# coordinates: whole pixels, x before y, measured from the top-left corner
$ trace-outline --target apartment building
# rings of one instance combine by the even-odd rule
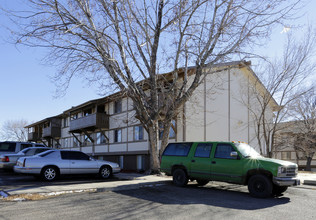
[[[149,145],[147,132],[136,118],[132,100],[118,92],[109,96],[94,100],[91,100],[71,108],[56,116],[47,118],[27,126],[29,132],[28,141],[42,142],[49,146],[76,150],[80,150],[97,158],[117,162],[125,170],[135,170],[142,171],[149,168]],[[198,141],[245,141],[256,147],[258,147],[255,130],[255,122],[249,108],[256,108],[257,104],[250,99],[249,88],[255,84],[258,90],[265,92],[264,86],[258,82],[258,78],[250,67],[250,62],[239,61],[226,63],[204,68],[207,74],[204,81],[196,90],[188,102],[182,107],[178,116],[174,120],[169,135],[169,142]],[[279,106],[272,100],[268,110],[272,119],[274,109]],[[191,67],[190,71],[189,80],[193,77],[195,67]]]
[[[309,132],[306,128],[304,121],[288,121],[290,122],[285,122],[278,124],[277,131],[275,139],[276,145],[276,149],[274,153],[274,158],[290,161],[298,164],[300,170],[306,170],[307,161],[307,157],[312,155],[310,165],[312,171],[316,171],[316,153],[314,153],[316,150],[316,146],[312,147],[313,146],[308,146],[306,142],[302,141],[303,142],[297,140],[297,137],[301,137],[308,132]],[[315,139],[316,133],[314,130],[313,135]],[[315,124],[315,119],[312,123]]]

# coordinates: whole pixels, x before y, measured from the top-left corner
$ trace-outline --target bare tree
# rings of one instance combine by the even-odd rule
[[[27,136],[28,132],[26,128],[25,127],[28,123],[28,121],[24,119],[19,119],[21,120],[8,120],[4,122],[1,128],[0,135],[1,138],[7,141],[27,141]]]
[[[311,90],[312,86],[307,83],[307,79],[314,73],[316,65],[312,60],[315,53],[315,33],[310,27],[302,39],[295,39],[290,33],[287,37],[287,41],[285,44],[283,54],[281,58],[267,64],[263,73],[259,77],[262,81],[262,82],[258,79],[255,83],[251,91],[251,98],[253,102],[257,103],[257,109],[250,109],[254,118],[254,121],[258,142],[260,146],[261,153],[266,153],[268,157],[272,157],[276,147],[275,143],[275,135],[282,126],[277,126],[280,122],[290,119],[289,107],[297,100],[309,91]],[[265,85],[266,91],[258,90],[258,84],[262,83]],[[273,117],[273,121],[270,120],[272,115]]]
[[[292,112],[295,118],[298,122],[294,132],[295,138],[294,148],[298,156],[301,151],[303,153],[303,157],[306,159],[306,170],[309,171],[311,170],[311,162],[316,152],[316,97],[315,90],[313,90],[308,93],[304,94],[300,99],[296,100],[293,106]]]
[[[229,59],[242,52],[250,44],[258,43],[260,39],[267,36],[273,24],[283,22],[298,4],[299,0],[292,1],[280,0],[196,0],[192,1],[182,0],[157,0],[147,1],[125,0],[28,0],[30,9],[22,13],[8,12],[15,15],[14,19],[18,26],[16,33],[18,43],[30,46],[50,48],[49,61],[60,64],[61,68],[56,77],[56,81],[61,83],[59,88],[66,89],[74,76],[83,76],[90,81],[96,81],[106,90],[109,84],[115,85],[116,89],[133,100],[137,118],[142,124],[149,135],[151,162],[151,169],[156,172],[159,167],[158,156],[159,134],[159,121],[163,121],[165,132],[169,131],[172,119],[176,117],[178,110],[191,96],[194,91],[202,82],[206,73],[203,69],[207,64],[211,66],[216,63]],[[195,66],[190,79],[187,75],[189,64]],[[162,72],[170,72],[165,75],[158,74]],[[162,140],[164,146],[168,141]],[[163,136],[168,139],[168,134]]]

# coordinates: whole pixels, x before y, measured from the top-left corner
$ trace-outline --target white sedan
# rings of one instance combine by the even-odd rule
[[[18,159],[17,163],[14,167],[14,171],[17,173],[30,174],[36,176],[41,176],[44,180],[51,181],[55,180],[59,175],[80,174],[98,174],[101,178],[105,179],[109,178],[112,174],[121,172],[120,166],[116,163],[106,161],[102,160],[96,160],[84,153],[80,151],[62,150],[50,150],[31,157],[22,157]]]

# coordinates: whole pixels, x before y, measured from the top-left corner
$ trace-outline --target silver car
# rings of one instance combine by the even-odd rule
[[[52,148],[46,147],[29,147],[22,150],[17,153],[8,154],[4,154],[0,155],[0,168],[3,169],[10,169],[12,170],[18,159],[18,158],[23,157],[29,157],[43,152],[49,150],[53,149]]]
[[[101,178],[105,179],[109,178],[112,174],[120,172],[120,166],[116,163],[106,161],[102,160],[96,160],[84,153],[80,151],[62,150],[50,150],[31,157],[22,157],[18,159],[17,163],[14,167],[14,171],[17,173],[30,174],[36,176],[41,176],[44,180],[51,181],[55,180],[59,175],[78,174],[98,174]]]

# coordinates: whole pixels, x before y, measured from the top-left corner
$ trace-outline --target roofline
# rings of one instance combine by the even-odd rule
[[[43,123],[47,121],[52,118],[60,117],[64,116],[81,109],[87,106],[99,103],[109,102],[114,100],[118,97],[125,97],[128,95],[122,95],[122,91],[119,91],[102,98],[94,99],[72,107],[64,111],[63,112],[63,113],[56,116],[50,117],[37,122],[26,126],[25,128],[29,128]],[[259,83],[262,88],[264,88],[264,90],[268,92],[266,88],[254,72],[250,67],[252,61],[248,61],[242,60],[240,61],[234,61],[223,63],[212,64],[210,63],[205,65],[204,67],[209,68],[235,68],[233,67],[241,68],[245,67],[249,70]],[[197,66],[191,66],[186,68],[184,67],[178,69],[179,73],[182,74],[187,70],[189,71],[189,75],[193,75],[195,73],[196,67]],[[158,76],[162,77],[166,77],[172,74],[175,71],[171,71],[171,72],[159,74]],[[144,84],[147,80],[148,79],[144,79],[136,83],[140,84]],[[272,101],[275,106],[273,107],[279,107],[279,106],[276,102],[272,96]]]
[[[28,128],[33,127],[37,125],[39,125],[50,120],[51,119],[56,118],[60,118],[65,114],[60,114],[55,116],[54,116],[43,119],[39,121],[26,126],[23,128]]]

